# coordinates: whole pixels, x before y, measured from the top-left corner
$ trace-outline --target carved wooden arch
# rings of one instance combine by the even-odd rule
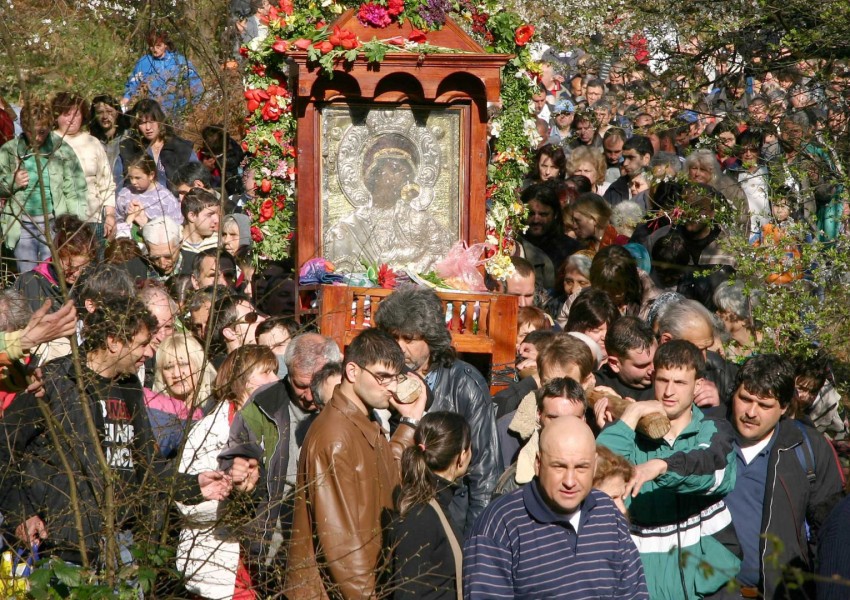
[[[341,72],[335,75],[333,79],[325,78],[318,78],[313,81],[311,87],[306,92],[306,96],[317,101],[326,101],[346,97],[358,97],[362,94],[358,80],[350,74],[345,72]],[[307,105],[301,102],[297,107],[303,110]]]
[[[392,72],[379,80],[375,86],[371,96],[375,101],[420,103],[426,101],[426,96],[421,83],[411,72]]]

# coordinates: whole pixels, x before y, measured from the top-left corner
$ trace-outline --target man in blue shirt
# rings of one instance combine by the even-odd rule
[[[647,599],[648,595],[642,564],[623,515],[606,494],[591,487],[596,467],[596,444],[590,428],[578,417],[564,416],[552,420],[541,433],[535,479],[523,487],[497,499],[481,514],[464,545],[464,598],[471,600],[482,598],[510,597],[518,599],[561,598],[575,600],[614,598]]]
[[[840,497],[842,484],[834,454],[828,442],[814,429],[785,417],[795,393],[795,369],[789,360],[774,354],[751,357],[742,367],[737,376],[737,388],[732,398],[731,419],[737,435],[734,444],[739,482],[726,498],[744,554],[738,581],[740,588],[732,597],[799,599],[814,597],[812,546],[823,522]],[[805,583],[798,585],[796,578],[801,574]],[[723,592],[715,597],[730,597]]]

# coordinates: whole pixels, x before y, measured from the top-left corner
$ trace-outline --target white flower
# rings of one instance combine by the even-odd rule
[[[249,41],[248,46],[249,50],[254,51],[259,51],[262,45],[268,34],[266,30],[265,35],[261,34]]]
[[[492,137],[497,138],[500,136],[502,125],[500,120],[494,120],[490,125],[490,133]]]

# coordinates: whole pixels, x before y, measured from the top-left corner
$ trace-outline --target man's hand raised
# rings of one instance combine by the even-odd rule
[[[27,351],[43,343],[62,337],[67,337],[75,333],[77,317],[73,303],[69,301],[58,310],[51,313],[51,300],[46,300],[42,306],[33,314],[21,335],[21,345],[23,350]]]

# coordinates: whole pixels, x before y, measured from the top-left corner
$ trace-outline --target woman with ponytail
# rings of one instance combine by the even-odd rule
[[[449,513],[455,482],[466,474],[471,460],[471,435],[469,426],[461,415],[449,412],[436,412],[425,415],[421,420],[414,435],[414,445],[404,451],[401,463],[402,478],[396,501],[399,517],[392,529],[390,538],[394,566],[393,599],[452,600],[461,598],[461,551],[462,533],[451,520]]]

